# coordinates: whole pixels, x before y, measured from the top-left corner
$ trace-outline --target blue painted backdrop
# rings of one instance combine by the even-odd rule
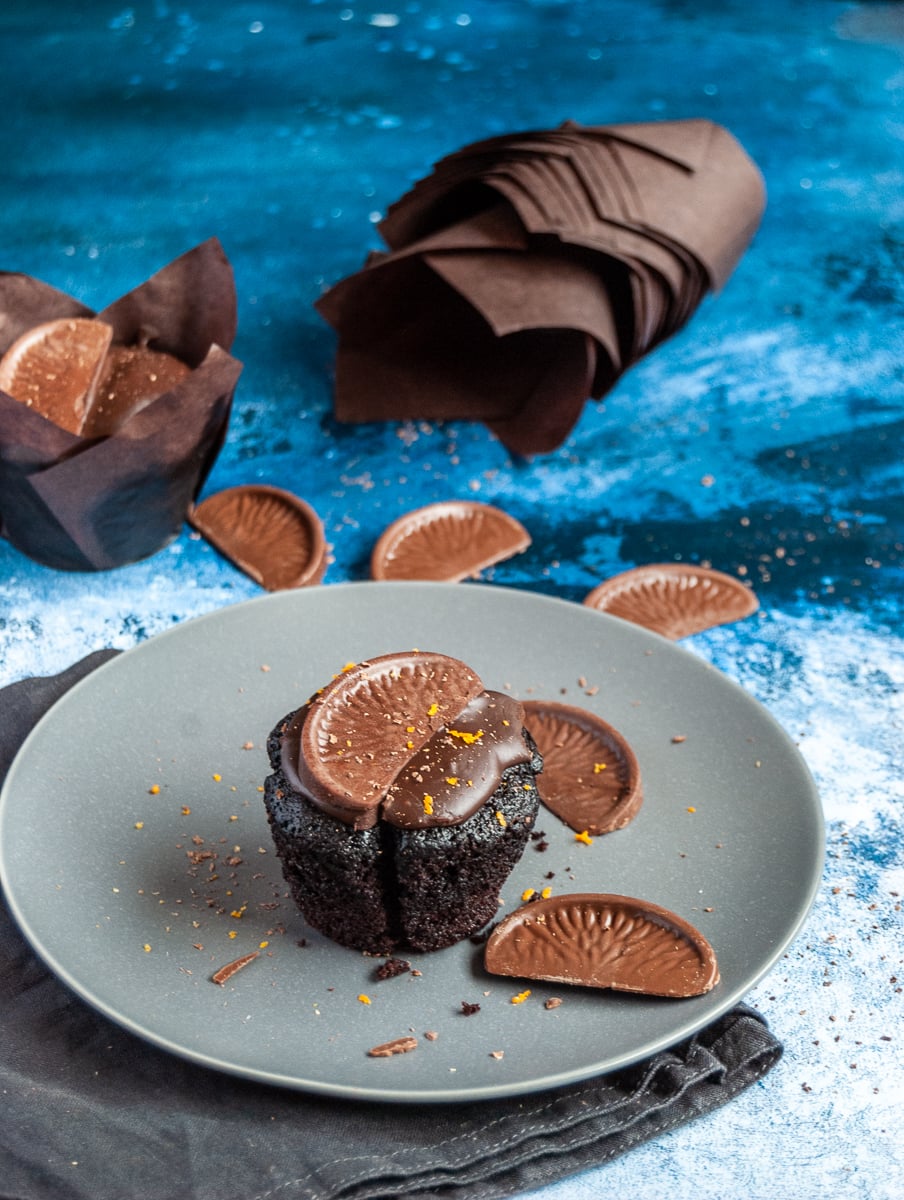
[[[759,617],[692,638],[689,644],[761,699],[799,743],[822,791],[830,827],[826,882],[804,936],[753,997],[789,1048],[781,1069],[725,1111],[605,1169],[605,1185],[659,1198],[667,1176],[676,1196],[782,1195],[793,1163],[799,1196],[900,1197],[904,1057],[900,1042],[902,960],[901,737],[904,370],[904,5],[808,0],[793,4],[680,0],[424,0],[377,9],[339,2],[29,3],[0,13],[0,268],[28,272],[100,309],[194,244],[216,234],[234,265],[240,306],[236,354],[244,363],[228,439],[206,491],[258,480],[294,489],[321,513],[334,554],[325,583],[364,578],[375,537],[402,510],[456,495],[499,504],[522,520],[534,537],[530,551],[493,572],[494,581],[578,600],[601,578],[640,561],[700,560],[751,580],[763,604]],[[763,170],[770,200],[760,233],[722,294],[708,298],[688,327],[629,373],[603,402],[590,404],[565,446],[532,462],[514,461],[480,424],[340,426],[330,416],[334,336],[311,307],[323,288],[361,266],[383,211],[442,155],[484,135],[536,126],[706,116],[731,128]],[[259,593],[189,529],[151,560],[102,575],[66,575],[37,566],[0,542],[0,682],[59,669],[94,647],[131,645],[179,620]],[[599,1194],[592,1174],[547,1191],[550,1198]]]

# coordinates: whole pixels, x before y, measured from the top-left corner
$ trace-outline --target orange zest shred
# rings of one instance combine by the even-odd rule
[[[470,745],[479,740],[484,736],[484,730],[479,730],[474,733],[449,729],[448,732],[450,736],[457,738],[463,741],[466,745]]]
[[[497,821],[501,827],[506,828],[507,826],[507,822],[504,814],[500,810],[496,810],[495,817]]]
[[[592,836],[591,838],[587,830],[585,830],[575,834],[575,841],[580,842],[587,845],[591,845],[593,842]]]
[[[426,815],[432,815],[434,811],[434,798],[429,794],[425,793],[423,799],[423,807]]]
[[[520,1004],[527,1000],[531,993],[530,989],[528,989],[512,996],[511,1001],[512,1004]]]

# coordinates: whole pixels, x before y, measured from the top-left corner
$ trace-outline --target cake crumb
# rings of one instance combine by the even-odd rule
[[[470,1016],[475,1014],[480,1011],[480,1003],[472,1003],[462,1000],[461,1003],[461,1014],[465,1016]]]
[[[562,1001],[561,998],[555,997],[549,997],[544,1003],[544,1008],[547,1010],[552,1010],[562,1005]]]
[[[436,1041],[439,1036],[438,1032],[433,1030],[429,1030],[424,1033],[425,1039],[432,1041]]]
[[[411,966],[408,961],[398,958],[393,957],[384,961],[375,971],[375,977],[379,980],[385,980],[396,977],[411,970]]]
[[[490,1057],[496,1060],[502,1060],[504,1056],[504,1051],[500,1050],[496,1050],[489,1053]]]

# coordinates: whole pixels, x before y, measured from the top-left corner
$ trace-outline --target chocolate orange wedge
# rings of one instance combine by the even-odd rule
[[[269,591],[292,589],[319,583],[326,570],[327,550],[322,523],[316,512],[305,501],[286,490],[266,485],[240,485],[214,494],[192,509],[188,515],[189,523],[226,558]]]
[[[663,563],[636,567],[605,580],[590,592],[582,602],[587,606],[620,617],[674,640],[749,616],[758,609],[758,600],[751,589],[734,577],[715,569],[684,563]]]
[[[376,821],[379,803],[404,767],[438,730],[460,714],[483,690],[482,680],[458,660],[436,652],[411,652],[385,655],[345,667],[310,703],[303,715],[298,754],[298,778],[305,790],[321,808],[343,819],[363,827]]]
[[[598,835],[622,828],[631,821],[641,807],[643,797],[639,764],[631,746],[615,728],[588,710],[552,701],[529,700],[523,702],[525,722],[543,757],[544,767],[537,784],[543,804],[575,831]]]
[[[371,560],[371,575],[374,580],[428,580],[454,582],[477,574],[482,570],[525,550],[532,542],[529,533],[516,519],[496,507],[478,502],[454,500],[436,503],[407,513],[384,530],[373,549]]]
[[[8,349],[0,362],[0,389],[69,433],[79,434],[103,373],[107,352],[114,334],[111,325],[93,319],[75,317],[57,319],[36,326],[21,335]]]
[[[487,970],[494,974],[676,998],[696,996],[710,991],[720,979],[714,950],[704,936],[688,922],[659,905],[619,895],[582,893],[565,894],[525,905],[500,922],[486,943],[484,961]]]

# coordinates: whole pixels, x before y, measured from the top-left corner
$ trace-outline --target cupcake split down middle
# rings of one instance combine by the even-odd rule
[[[487,689],[477,674],[457,659],[431,651],[391,653],[348,666],[304,705],[285,716],[272,731],[267,744],[272,772],[265,781],[264,798],[273,839],[293,898],[310,925],[341,945],[379,955],[404,947],[425,952],[441,949],[476,933],[496,915],[500,889],[522,855],[538,812],[539,798],[535,778],[542,769],[542,758],[524,723],[524,710],[516,698]]]

